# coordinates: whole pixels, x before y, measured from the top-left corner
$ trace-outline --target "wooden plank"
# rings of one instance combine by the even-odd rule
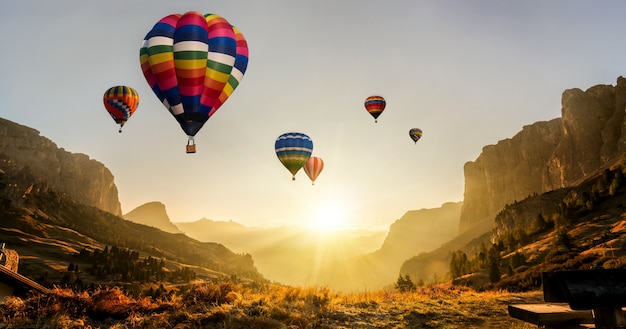
[[[511,317],[540,326],[553,327],[564,327],[570,325],[589,324],[593,324],[594,322],[591,310],[572,310],[566,303],[548,303],[546,304],[518,304],[508,305],[508,312]]]
[[[46,294],[50,294],[50,290],[36,282],[16,272],[10,270],[4,266],[0,265],[0,280],[5,281],[9,284],[13,286],[17,286],[26,288],[26,290],[33,290],[40,293]]]

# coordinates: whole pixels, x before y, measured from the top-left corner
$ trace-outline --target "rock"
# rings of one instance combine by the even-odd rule
[[[118,198],[118,191],[115,185],[112,173],[101,163],[83,154],[77,154],[68,152],[40,134],[37,130],[0,118],[0,169],[17,180],[4,193],[18,194],[25,199],[32,191],[52,190],[57,193],[62,193],[83,204],[93,206],[116,215],[121,216],[121,205]]]
[[[547,121],[537,122],[524,128],[515,136],[484,147],[482,152],[475,161],[466,163],[464,167],[465,187],[463,204],[460,221],[460,232],[464,232],[485,218],[493,218],[504,206],[534,195],[573,185],[594,174],[617,163],[626,149],[625,117],[626,99],[626,78],[618,77],[616,86],[606,85],[596,85],[585,91],[575,88],[564,91],[562,95],[562,117]]]

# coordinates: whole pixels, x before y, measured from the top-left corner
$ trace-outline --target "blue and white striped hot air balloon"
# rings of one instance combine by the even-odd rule
[[[305,164],[311,155],[313,150],[313,143],[310,137],[305,134],[297,132],[291,132],[280,135],[275,142],[275,151],[277,156],[280,161],[292,174],[292,180],[295,180],[295,175]]]

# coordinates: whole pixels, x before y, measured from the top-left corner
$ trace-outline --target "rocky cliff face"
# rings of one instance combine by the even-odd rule
[[[118,197],[118,192],[114,182],[114,178],[110,171],[101,163],[83,154],[76,154],[65,151],[50,140],[40,135],[39,131],[0,118],[0,169],[7,175],[17,178],[16,183],[3,193],[21,194],[24,199],[32,190],[51,190],[57,193],[63,193],[80,203],[96,207],[119,216],[121,215],[121,207]]]
[[[625,113],[626,103],[626,78],[618,77],[616,85],[596,85],[584,91],[577,88],[566,90],[562,95],[562,117],[526,126],[512,138],[500,141],[495,145],[485,146],[476,161],[466,163],[464,167],[465,183],[464,198],[460,221],[460,231],[464,232],[478,222],[487,218],[493,218],[506,205],[526,198],[530,196],[573,185],[600,170],[616,163],[626,149]]]

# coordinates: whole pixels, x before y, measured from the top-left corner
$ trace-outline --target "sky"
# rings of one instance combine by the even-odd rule
[[[0,0],[0,28],[3,32],[3,50],[0,56],[0,117],[34,128],[68,152],[83,153],[105,165],[114,176],[124,214],[147,202],[162,201],[172,222],[193,221],[203,218],[235,221],[249,226],[322,224],[325,219],[351,227],[371,227],[385,229],[407,211],[440,207],[443,203],[463,201],[465,162],[476,160],[483,147],[514,136],[523,126],[561,116],[561,94],[568,88],[586,89],[598,84],[615,84],[617,77],[626,74],[625,1],[533,0],[526,1],[408,0],[301,0],[160,1]],[[197,154],[185,154],[187,136],[150,89],[139,67],[139,49],[145,35],[159,19],[171,14],[192,11],[219,14],[242,31],[250,51],[248,68],[238,88],[195,137]],[[313,155],[324,159],[325,167],[313,186],[302,169],[294,182],[273,151],[277,136],[291,131],[306,133],[314,141]],[[103,91],[116,85],[135,87],[142,100],[121,134],[102,104]],[[376,124],[362,104],[369,95],[384,96],[388,105]],[[423,138],[414,144],[407,133],[412,128],[423,129]]]

